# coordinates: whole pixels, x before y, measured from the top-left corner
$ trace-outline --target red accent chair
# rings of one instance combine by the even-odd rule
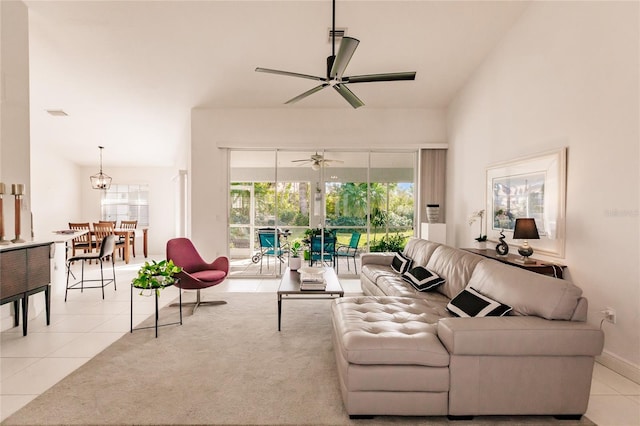
[[[225,280],[229,272],[229,259],[224,256],[219,257],[211,263],[206,262],[200,255],[189,238],[176,238],[168,241],[166,247],[166,256],[168,260],[173,260],[174,264],[181,267],[184,270],[175,276],[180,279],[176,286],[184,290],[197,290],[196,302],[186,304],[190,305],[193,304],[193,313],[201,305],[216,305],[225,304],[227,301],[201,301],[200,294],[200,289],[211,287],[221,283]]]

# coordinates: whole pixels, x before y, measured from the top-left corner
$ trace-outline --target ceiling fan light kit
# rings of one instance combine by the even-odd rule
[[[294,163],[299,163],[300,166],[308,164],[312,164],[311,165],[312,170],[316,171],[320,170],[321,167],[326,166],[333,162],[338,163],[343,163],[343,160],[327,159],[324,156],[324,155],[316,153],[305,159],[294,160],[290,161]]]
[[[358,39],[351,37],[342,37],[337,55],[335,53],[335,49],[336,45],[335,40],[336,31],[335,26],[335,0],[332,3],[333,30],[331,31],[332,37],[332,55],[327,58],[327,76],[323,77],[267,68],[257,67],[254,71],[314,80],[322,83],[305,92],[288,100],[285,104],[291,104],[299,101],[329,86],[333,87],[353,108],[358,108],[364,105],[363,101],[358,98],[345,84],[390,81],[415,80],[416,72],[403,72],[349,76],[343,76],[344,73],[354,53],[360,42]]]

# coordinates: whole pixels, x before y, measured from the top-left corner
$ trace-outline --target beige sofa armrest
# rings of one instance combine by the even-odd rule
[[[395,255],[394,253],[382,252],[378,252],[374,253],[366,253],[361,255],[361,265],[364,266],[367,264],[375,264],[379,265],[390,266]]]
[[[599,328],[584,322],[547,320],[533,316],[507,316],[503,317],[467,318],[444,318],[438,321],[438,336],[451,355],[485,355],[508,356],[595,356],[601,354],[604,343],[604,333]]]

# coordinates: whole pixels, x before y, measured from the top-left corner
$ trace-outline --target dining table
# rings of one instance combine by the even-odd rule
[[[143,254],[146,259],[148,255],[148,227],[140,227],[134,229],[114,228],[114,234],[123,238],[124,240],[124,260],[127,265],[130,261],[130,255],[131,243],[134,237],[142,233],[143,239]]]

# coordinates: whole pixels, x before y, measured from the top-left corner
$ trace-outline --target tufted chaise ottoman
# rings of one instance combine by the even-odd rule
[[[333,341],[343,402],[348,414],[352,417],[386,414],[415,415],[448,415],[449,355],[437,336],[437,321],[441,318],[450,316],[442,303],[421,299],[383,296],[379,297],[356,297],[336,299],[332,305]]]

